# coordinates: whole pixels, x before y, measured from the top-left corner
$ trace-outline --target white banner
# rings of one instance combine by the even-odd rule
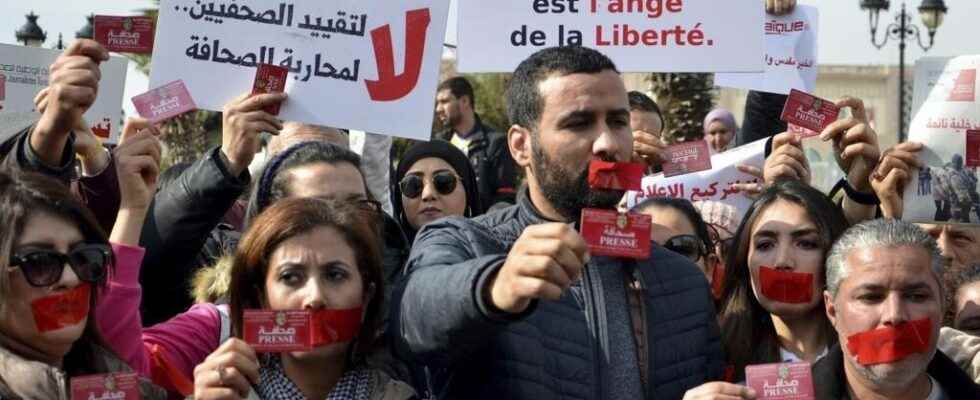
[[[819,12],[816,6],[798,5],[791,14],[780,16],[770,16],[763,22],[766,46],[764,55],[765,73],[719,73],[715,75],[715,85],[720,86],[783,94],[788,94],[792,88],[810,93],[815,91],[817,75],[817,42],[819,23]]]
[[[520,62],[538,50],[554,46],[581,45],[596,49],[610,57],[622,72],[762,72],[764,47],[763,31],[764,7],[758,0],[698,1],[668,0],[499,0],[495,1],[459,0],[458,5],[458,67],[460,72],[513,72]]]
[[[290,69],[286,87],[287,98],[278,117],[282,119],[426,140],[430,137],[433,107],[448,13],[449,0],[402,0],[395,2],[376,0],[339,0],[327,2],[299,1],[273,2],[254,0],[233,0],[210,2],[191,0],[162,0],[161,4],[151,74],[151,88],[176,80],[183,80],[197,105],[204,109],[221,110],[226,103],[252,89],[257,63],[281,65]]]
[[[662,197],[683,198],[693,202],[705,200],[716,201],[736,207],[735,222],[740,221],[754,200],[730,188],[731,184],[760,182],[756,177],[743,173],[737,169],[735,165],[750,165],[762,169],[765,162],[765,143],[770,139],[766,138],[711,156],[713,169],[705,171],[666,178],[661,173],[645,177],[642,182],[642,192],[628,191],[626,206],[630,208],[650,197]]]
[[[980,67],[980,55],[951,58],[923,58],[916,62],[914,95],[916,111],[909,127],[909,141],[924,143],[925,147],[919,154],[919,159],[924,165],[920,170],[914,171],[904,193],[904,219],[916,222],[980,223],[980,196],[977,191],[977,167],[970,162],[970,156],[980,152],[980,142],[972,149],[967,149],[967,130],[980,129],[980,106],[977,101],[977,71]]]
[[[63,51],[4,44],[0,44],[0,72],[3,76],[0,80],[4,86],[0,91],[5,92],[0,104],[0,113],[35,111],[34,97],[49,84],[49,67]],[[127,62],[125,58],[114,56],[100,65],[101,77],[97,99],[84,115],[85,120],[96,134],[108,143],[117,143],[120,129],[119,125],[122,118],[122,103],[127,71]]]

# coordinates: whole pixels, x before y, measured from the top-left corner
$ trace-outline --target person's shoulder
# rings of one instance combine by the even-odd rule
[[[416,391],[408,384],[392,377],[380,369],[376,368],[372,368],[367,371],[371,375],[372,388],[370,398],[372,400],[404,400],[417,398]]]
[[[672,275],[673,277],[680,278],[691,276],[703,275],[700,269],[693,261],[686,257],[669,250],[660,245],[655,243],[651,243],[651,248],[649,262],[656,266],[658,271],[664,272]]]

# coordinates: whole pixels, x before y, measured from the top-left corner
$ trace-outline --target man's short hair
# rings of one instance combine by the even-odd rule
[[[628,95],[630,110],[634,111],[651,112],[660,115],[661,112],[659,107],[655,101],[644,93],[635,90],[628,92]]]
[[[535,53],[520,63],[513,75],[506,93],[508,117],[511,123],[524,127],[533,131],[540,118],[544,104],[540,94],[538,86],[540,82],[554,75],[563,76],[579,73],[597,74],[606,70],[610,70],[619,73],[613,61],[598,51],[586,47],[576,46],[546,48]]]
[[[458,99],[465,97],[469,98],[471,107],[475,107],[475,96],[473,88],[470,82],[466,78],[459,76],[451,78],[444,81],[437,87],[437,93],[448,89],[452,95]]]
[[[848,229],[831,248],[826,261],[826,272],[827,288],[831,295],[836,298],[841,283],[850,273],[845,261],[851,252],[856,249],[882,247],[888,248],[911,247],[924,249],[931,257],[931,268],[942,292],[943,288],[942,278],[943,270],[943,263],[939,248],[935,240],[917,225],[904,221],[892,219],[876,219],[860,223]],[[939,293],[941,299],[943,293]]]

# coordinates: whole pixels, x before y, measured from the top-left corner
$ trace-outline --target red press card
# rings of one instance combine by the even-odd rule
[[[667,149],[669,160],[663,164],[664,177],[669,177],[712,169],[710,152],[706,141],[702,140],[698,141],[681,143],[670,146]]]
[[[584,209],[581,215],[581,233],[587,244],[591,255],[640,259],[648,259],[650,252],[650,241],[651,217],[644,214],[633,213],[623,214],[612,210]]]
[[[840,110],[834,103],[798,90],[792,89],[790,94],[787,99],[782,112],[781,119],[786,122],[816,132],[822,132],[826,126],[837,120]]]
[[[311,315],[309,311],[297,310],[245,310],[243,318],[244,330],[244,340],[257,352],[283,352],[306,351],[311,349]]]
[[[131,99],[140,116],[147,119],[153,124],[166,120],[197,108],[187,89],[182,81],[178,80],[136,96]]]
[[[980,130],[968,130],[966,133],[966,145],[965,149],[966,157],[966,167],[975,167],[980,166]]]
[[[288,68],[267,64],[259,64],[257,67],[256,77],[253,85],[252,95],[258,94],[275,93],[282,93],[285,89],[286,79],[288,72]],[[278,116],[281,104],[277,103],[272,105],[267,106],[264,110],[270,114]]]
[[[757,399],[764,400],[810,400],[815,399],[810,363],[805,362],[796,362],[792,363],[780,363],[774,364],[752,365],[746,367],[746,385],[754,389],[757,394]]]
[[[70,383],[72,400],[137,400],[141,399],[139,388],[139,379],[137,373],[109,373],[111,374],[90,375],[71,378]]]
[[[131,16],[108,16],[96,15],[94,19],[94,29],[93,38],[109,51],[142,54],[151,54],[154,43],[154,22],[152,18]]]

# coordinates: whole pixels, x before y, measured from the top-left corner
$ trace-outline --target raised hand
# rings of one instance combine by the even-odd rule
[[[159,131],[145,119],[139,118],[129,118],[124,126],[119,144],[114,152],[119,183],[121,199],[120,207],[124,209],[144,210],[148,208],[156,189],[162,149],[158,139]]]
[[[42,117],[36,125],[31,138],[32,147],[46,164],[59,166],[68,134],[95,101],[98,94],[98,84],[101,77],[99,63],[108,59],[108,52],[94,40],[78,39],[50,66],[50,82],[45,92]]]
[[[877,163],[880,156],[877,135],[868,122],[864,105],[860,99],[846,97],[835,104],[839,107],[850,107],[852,117],[836,121],[827,126],[820,135],[820,139],[826,141],[833,141],[836,159],[841,169],[846,175],[848,183],[857,191],[867,193],[872,191],[869,178]]]
[[[662,142],[658,136],[644,131],[633,131],[634,141],[632,161],[646,163],[649,167],[660,165],[665,162],[667,157],[666,152],[667,145]]]
[[[785,132],[777,135],[773,138],[771,154],[767,157],[763,170],[764,180],[766,184],[772,184],[778,181],[787,179],[798,180],[803,182],[809,184],[811,176],[810,167],[803,151],[801,140],[796,134],[789,132]]]
[[[261,94],[252,96],[245,94],[226,104],[223,113],[223,127],[221,151],[230,163],[229,170],[236,176],[245,171],[259,149],[261,143],[259,139],[260,132],[268,132],[277,136],[283,127],[281,120],[263,110],[266,106],[282,102],[286,99],[285,93],[273,93],[271,94]]]
[[[519,313],[525,310],[533,300],[540,299],[557,300],[570,285],[580,277],[583,269],[589,258],[585,241],[570,225],[562,223],[547,223],[527,227],[515,243],[502,266],[489,286],[489,298],[497,309],[510,313]]]
[[[682,399],[687,400],[739,400],[746,399],[751,400],[756,398],[755,390],[746,386],[728,383],[719,381],[706,383],[687,391]]]
[[[917,157],[917,153],[922,150],[923,145],[915,142],[903,142],[884,152],[881,161],[875,169],[871,179],[871,185],[880,200],[880,207],[884,218],[892,218],[901,219],[903,212],[903,196],[904,188],[911,176],[912,168],[920,168],[922,164]]]
[[[777,15],[783,15],[791,13],[794,9],[798,0],[766,0],[766,12],[770,14]]]

